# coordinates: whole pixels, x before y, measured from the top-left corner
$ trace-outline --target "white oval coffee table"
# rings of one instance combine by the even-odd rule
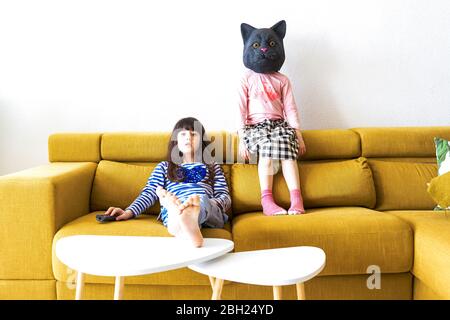
[[[118,300],[123,298],[124,277],[142,275],[182,268],[191,264],[200,263],[220,256],[233,250],[235,244],[230,240],[214,238],[205,238],[202,247],[196,248],[178,238],[170,237],[123,236],[78,235],[61,238],[57,241],[55,251],[59,260],[72,269],[77,271],[76,300],[81,300],[84,287],[84,275],[89,274],[101,276],[115,276],[115,284],[114,299]]]
[[[188,266],[190,269],[209,276],[213,291],[212,300],[220,299],[224,280],[242,283],[258,285],[273,286],[274,297],[275,301],[281,299],[281,286],[296,284],[297,292],[297,296],[299,300],[305,299],[304,286],[304,282],[312,278],[321,272],[325,266],[326,258],[325,252],[320,248],[308,246],[301,246],[297,247],[292,247],[262,250],[249,251],[233,253],[228,253],[212,260]]]

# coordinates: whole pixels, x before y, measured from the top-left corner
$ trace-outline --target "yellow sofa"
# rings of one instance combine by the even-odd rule
[[[427,192],[427,183],[437,176],[434,143],[435,135],[450,140],[450,127],[413,127],[383,128],[303,130],[307,151],[299,161],[300,178],[307,215],[266,217],[261,214],[260,195],[256,164],[236,163],[237,138],[226,132],[211,132],[210,137],[224,142],[216,151],[216,155],[223,155],[223,167],[233,200],[230,223],[223,229],[202,229],[204,236],[233,239],[236,251],[303,245],[319,246],[327,253],[327,264],[321,274],[305,284],[306,296],[311,299],[450,299],[450,215],[432,210],[436,204]],[[165,159],[169,133],[132,133],[55,134],[49,137],[49,164],[0,177],[0,299],[73,299],[75,274],[56,258],[54,251],[56,241],[62,237],[81,234],[169,236],[168,232],[156,219],[158,204],[136,219],[99,225],[94,216],[112,206],[126,207],[138,195],[155,165]],[[211,292],[208,278],[186,268],[152,275],[126,278],[124,299],[209,299]],[[272,299],[272,288],[226,282],[222,295],[224,299]],[[85,291],[87,299],[112,299],[114,278],[87,275]],[[287,186],[278,173],[274,181],[274,196],[282,205],[287,206],[289,202]],[[379,287],[370,286],[373,269],[381,271]],[[283,292],[285,299],[295,299],[295,286],[287,286]]]

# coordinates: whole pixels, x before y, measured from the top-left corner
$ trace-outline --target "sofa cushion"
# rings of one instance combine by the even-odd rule
[[[397,162],[374,160],[369,159],[368,161],[372,170],[376,191],[376,210],[429,210],[434,208],[435,204],[433,200],[427,191],[427,185],[437,174],[437,168],[436,164],[424,163]]]
[[[146,166],[133,165],[110,161],[101,160],[99,164],[95,176],[91,196],[91,210],[95,211],[100,210],[106,210],[112,206],[124,209],[130,205],[140,194],[157,163],[150,163]],[[147,210],[145,213],[159,214],[160,210],[159,201]]]
[[[361,206],[372,208],[375,204],[375,191],[371,171],[364,157],[352,160],[321,162],[299,162],[299,171],[301,187],[305,208],[335,206]],[[245,164],[234,164],[232,168],[232,188],[233,214],[262,210],[260,199],[261,195],[259,185],[257,165]],[[288,209],[290,203],[289,192],[283,176],[279,172],[274,178],[273,188],[274,198],[278,204]]]
[[[55,250],[56,241],[61,238],[73,235],[104,235],[127,236],[170,236],[166,227],[163,226],[161,222],[157,221],[155,216],[147,215],[142,215],[134,219],[101,224],[97,222],[95,218],[96,214],[101,214],[105,211],[97,211],[81,217],[67,224],[57,232],[53,239],[52,258],[53,272],[57,280],[68,282],[72,281],[74,276],[74,271],[69,269],[56,257]],[[180,269],[143,276],[126,277],[126,284],[144,284],[167,285],[209,285],[209,278],[186,268]],[[230,223],[227,223],[224,229],[202,228],[202,233],[205,238],[220,238],[232,240]],[[86,283],[114,283],[114,277],[102,277],[90,275],[86,275]]]
[[[431,180],[428,186],[427,191],[433,199],[437,204],[434,210],[450,210],[450,172],[449,172],[434,178]]]
[[[435,292],[439,296],[450,299],[450,274],[449,270],[450,266],[450,214],[444,211],[387,211],[386,213],[400,218],[411,225],[414,231],[414,265],[412,269],[413,275],[421,280],[424,284]]]
[[[394,273],[411,271],[413,257],[413,234],[409,225],[397,217],[372,210],[358,207],[338,207],[334,208],[327,208],[309,209],[306,214],[291,216],[280,216],[268,217],[259,212],[242,214],[233,219],[232,230],[236,252],[263,249],[293,246],[316,246],[322,248],[326,254],[326,266],[320,275],[366,274],[368,267],[374,265],[380,267],[382,273]]]

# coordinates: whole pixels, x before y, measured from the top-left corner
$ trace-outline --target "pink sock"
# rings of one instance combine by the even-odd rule
[[[263,208],[263,213],[268,216],[270,216],[278,214],[286,214],[286,210],[280,207],[275,203],[273,198],[272,191],[269,189],[265,190],[263,190],[261,196],[261,201]]]
[[[291,206],[288,211],[289,214],[300,214],[305,213],[304,204],[303,206],[303,201],[300,189],[295,189],[290,191]]]

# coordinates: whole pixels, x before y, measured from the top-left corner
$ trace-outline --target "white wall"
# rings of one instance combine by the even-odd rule
[[[287,20],[287,34],[285,39],[286,59],[282,72],[289,76],[293,85],[304,129],[345,128],[368,126],[417,126],[450,125],[450,2],[443,0],[390,0],[374,1],[348,0],[206,1],[97,1],[42,1],[0,0],[0,175],[47,163],[47,137],[53,132],[170,131],[177,119],[186,116],[194,116],[200,119],[208,130],[232,130],[237,116],[236,91],[238,80],[243,70],[240,23],[245,22],[257,27],[269,27],[282,19]]]

